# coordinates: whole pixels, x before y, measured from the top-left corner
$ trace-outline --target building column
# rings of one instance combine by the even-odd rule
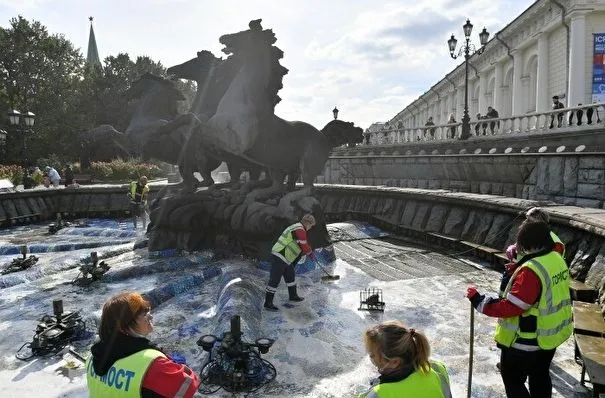
[[[487,103],[485,94],[487,90],[487,73],[485,71],[479,74],[479,85],[478,108],[478,112],[484,115],[487,113]]]
[[[549,89],[549,59],[548,38],[547,33],[542,32],[538,40],[538,51],[537,66],[536,111],[539,112],[544,112],[550,110]]]
[[[515,116],[520,115],[524,113],[523,106],[523,98],[524,96],[521,77],[523,72],[522,70],[523,66],[523,59],[522,55],[519,51],[515,51],[513,55],[513,76],[512,99],[512,115]]]
[[[450,93],[449,98],[450,98],[449,103],[450,104],[448,110],[448,118],[449,120],[449,115],[453,112],[456,118],[457,109],[456,96],[456,94],[457,90],[455,89]]]
[[[496,62],[495,66],[495,70],[494,87],[492,95],[493,101],[493,108],[499,112],[502,112],[503,99],[502,95],[503,75],[503,69],[502,64]]]
[[[569,74],[568,78],[569,82],[567,106],[575,106],[579,103],[585,103],[586,91],[586,18],[584,13],[571,13],[570,52],[570,57]]]

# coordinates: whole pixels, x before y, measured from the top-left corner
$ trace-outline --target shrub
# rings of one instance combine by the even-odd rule
[[[90,170],[93,179],[98,180],[123,181],[130,181],[138,179],[141,175],[145,175],[150,179],[156,178],[166,175],[161,168],[154,164],[146,163],[140,163],[135,159],[124,160],[122,159],[115,159],[109,162],[92,162]],[[78,169],[79,171],[79,166],[73,166],[74,172]]]
[[[39,158],[36,162],[36,166],[38,166],[42,171],[47,166],[51,166],[61,174],[61,172],[64,168],[65,164],[70,163],[68,159],[60,156],[53,153],[54,154],[50,154],[46,157]]]
[[[22,183],[23,173],[23,168],[18,165],[0,165],[0,179],[6,179],[10,180],[12,184],[16,186]]]

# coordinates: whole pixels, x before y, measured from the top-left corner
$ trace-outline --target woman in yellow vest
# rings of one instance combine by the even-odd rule
[[[361,398],[394,398],[411,397],[434,398],[451,398],[449,376],[444,365],[437,361],[429,360],[430,346],[426,336],[412,328],[407,328],[401,321],[388,321],[372,327],[366,331],[364,337],[365,345],[371,361],[381,375],[373,384],[369,391],[358,396]]]
[[[550,234],[549,226],[545,223],[526,220],[519,229],[516,244],[521,256],[516,269],[506,287],[503,298],[492,298],[482,295],[473,287],[467,289],[467,296],[476,310],[486,315],[499,318],[494,338],[501,351],[500,370],[508,398],[550,397],[552,393],[552,383],[549,370],[556,348],[568,339],[573,331],[572,309],[569,288],[569,271],[567,265],[559,253],[554,250],[555,245]],[[527,379],[530,391],[524,386]]]
[[[305,300],[297,294],[294,265],[298,262],[303,255],[308,255],[314,258],[313,251],[307,240],[307,232],[316,224],[316,220],[312,214],[305,214],[298,223],[292,224],[285,229],[272,247],[271,256],[271,266],[269,282],[266,288],[266,295],[264,305],[265,310],[276,311],[279,309],[273,303],[274,296],[281,279],[283,277],[288,288],[289,296],[289,301],[297,302]]]
[[[104,305],[99,330],[99,339],[91,348],[92,355],[86,362],[88,392],[90,398],[151,397],[193,397],[200,383],[199,377],[188,367],[175,362],[149,341],[146,337],[153,329],[149,303],[137,292],[124,292],[109,299]]]

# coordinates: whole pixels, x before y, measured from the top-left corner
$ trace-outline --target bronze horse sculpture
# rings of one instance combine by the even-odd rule
[[[169,124],[177,115],[176,103],[184,98],[172,81],[147,73],[131,85],[126,94],[129,99],[139,99],[139,105],[126,132],[130,139],[140,144],[140,150],[144,158],[154,158],[172,164],[178,164],[185,187],[191,188],[198,184],[193,174],[196,170],[202,175],[205,185],[211,185],[213,181],[210,172],[220,166],[220,161],[209,157],[204,159],[203,163],[190,163],[184,168],[184,153],[191,131],[187,125],[179,128],[170,130],[169,134],[161,134],[162,128]]]
[[[355,128],[351,125],[343,125],[339,122],[327,125],[323,134],[310,124],[298,121],[287,121],[274,114],[274,108],[279,100],[277,93],[281,87],[281,81],[287,70],[278,63],[283,56],[282,51],[273,45],[276,40],[272,30],[263,30],[260,26],[260,21],[252,21],[249,30],[222,36],[219,41],[226,47],[222,51],[238,59],[242,64],[219,103],[216,112],[207,122],[201,121],[200,126],[201,135],[199,151],[206,151],[222,159],[243,159],[267,168],[272,179],[272,186],[254,191],[249,195],[251,200],[283,192],[284,177],[288,176],[290,189],[300,174],[307,192],[311,191],[315,177],[321,172],[331,149],[342,144],[338,139],[342,127]],[[330,135],[338,129],[338,135]]]
[[[188,124],[192,123],[193,118],[206,121],[215,114],[219,103],[229,86],[234,76],[241,66],[236,57],[223,60],[204,50],[197,53],[196,57],[181,64],[169,67],[166,74],[182,79],[195,81],[197,85],[197,94],[188,114],[182,115],[175,120],[172,127],[166,126],[166,129],[182,124]],[[232,183],[239,181],[242,171],[249,170],[251,180],[258,180],[261,172],[261,167],[239,159],[232,158],[227,164]],[[200,130],[193,128],[187,143],[187,150],[184,161],[185,167],[191,162],[195,164],[200,163],[198,152],[204,152],[198,143]],[[209,154],[205,154],[209,159],[214,157]]]

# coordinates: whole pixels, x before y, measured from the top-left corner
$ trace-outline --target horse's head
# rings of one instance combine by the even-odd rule
[[[184,100],[185,98],[179,90],[175,87],[174,82],[158,76],[156,76],[150,73],[146,73],[137,80],[132,83],[129,89],[125,93],[128,100],[138,99],[150,94],[157,94],[163,96],[164,99],[171,101],[175,101]]]
[[[331,120],[321,131],[329,141],[331,147],[337,147],[346,144],[351,144],[363,142],[363,129],[355,126],[353,122],[348,122],[340,120]]]
[[[259,20],[250,21],[249,30],[224,35],[219,38],[219,42],[226,47],[221,50],[226,54],[232,54],[243,57],[254,57],[258,55],[259,50],[266,49],[270,49],[271,47],[277,40],[275,35],[271,29],[263,30]]]
[[[209,51],[204,50],[198,52],[196,57],[181,64],[173,66],[167,69],[167,74],[183,79],[198,81],[203,81],[206,77],[213,66],[219,63],[221,59],[216,57]]]

